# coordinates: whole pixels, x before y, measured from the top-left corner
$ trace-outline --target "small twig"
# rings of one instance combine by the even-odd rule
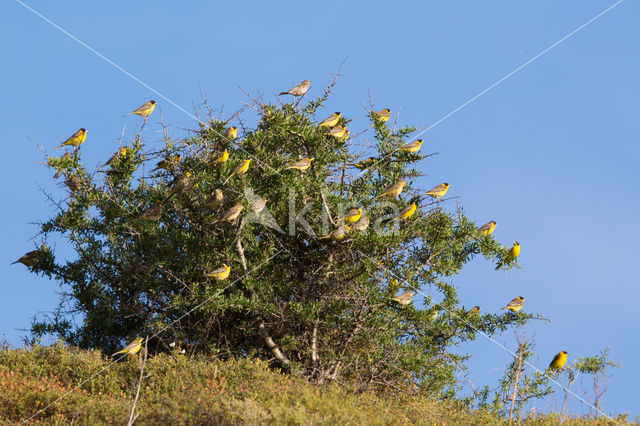
[[[142,383],[144,370],[148,354],[148,336],[144,346],[144,356],[142,364],[140,369],[140,373],[138,385],[134,401],[131,409],[130,416],[128,421],[127,426],[133,425],[139,414],[134,415],[135,410],[138,400]]]

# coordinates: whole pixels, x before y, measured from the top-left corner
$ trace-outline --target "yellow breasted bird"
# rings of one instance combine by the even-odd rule
[[[79,147],[85,141],[86,137],[86,133],[87,133],[85,128],[81,128],[78,130],[64,142],[60,145],[54,149],[58,149],[64,146],[68,146]]]
[[[311,162],[315,159],[313,158],[304,158],[297,161],[286,169],[294,169],[299,170],[304,172],[305,171],[311,166]]]
[[[103,166],[103,167],[111,164],[118,158],[126,156],[128,151],[128,147],[124,146],[126,147],[121,147]]]
[[[304,80],[298,85],[291,89],[290,90],[281,92],[279,95],[285,95],[287,94],[295,96],[301,96],[305,95],[308,90],[310,85],[310,81],[308,80]]]
[[[403,190],[404,186],[406,185],[406,181],[402,180],[400,180],[387,188],[379,197],[380,198],[386,197],[390,198],[394,198],[398,196]]]
[[[503,261],[499,263],[495,270],[498,270],[505,265],[506,262],[510,262],[513,261],[519,256],[520,252],[520,244],[516,241],[514,241],[513,245],[509,252]]]
[[[112,357],[121,354],[134,355],[139,352],[142,346],[142,344],[143,338],[136,338],[124,348],[116,353],[112,354]]]
[[[419,140],[414,141],[403,146],[399,148],[399,151],[410,153],[414,153],[420,150],[421,147],[424,141],[421,139],[417,139]]]
[[[324,120],[317,126],[322,127],[334,127],[338,122],[341,116],[341,112],[335,112]]]
[[[162,215],[163,207],[161,202],[156,202],[150,206],[147,210],[143,212],[140,216],[141,219],[147,220],[155,222],[159,221]]]
[[[221,281],[226,279],[229,277],[230,271],[230,267],[223,263],[222,267],[219,268],[205,275],[210,278],[214,278]]]
[[[328,235],[322,238],[327,238],[331,239],[335,241],[343,239],[347,233],[351,228],[347,225],[342,225],[328,234]]]
[[[225,149],[224,151],[217,153],[215,157],[214,158],[214,162],[217,163],[225,163],[229,158],[229,154],[228,150]]]
[[[210,208],[213,209],[217,209],[221,207],[223,203],[224,199],[223,191],[219,188],[217,188],[209,199],[206,201],[205,205]]]
[[[181,159],[182,159],[181,155],[176,154],[174,155],[170,155],[161,160],[157,163],[155,168],[151,170],[152,172],[161,169],[166,170],[170,170],[177,166]]]
[[[401,294],[397,296],[391,297],[390,299],[398,303],[402,306],[405,306],[411,303],[414,293],[410,291],[406,291]]]
[[[367,216],[362,216],[357,222],[352,225],[352,229],[355,230],[362,231],[366,230],[369,226],[370,222],[370,218]]]
[[[154,100],[149,101],[130,113],[125,116],[132,115],[138,115],[145,118],[145,122],[147,118],[153,111],[155,109],[156,103]]]
[[[370,157],[357,163],[355,165],[356,168],[363,170],[372,166],[376,162],[376,158],[374,157]]]
[[[350,209],[344,216],[337,219],[338,220],[343,220],[348,223],[353,223],[358,222],[362,215],[362,209],[360,208]]]
[[[33,267],[36,263],[38,258],[39,252],[39,250],[36,250],[28,252],[22,256],[16,261],[11,263],[12,264],[20,263],[28,267]]]
[[[489,222],[478,228],[477,231],[483,235],[490,235],[494,231],[496,226],[496,222],[492,220],[492,221]]]
[[[568,355],[567,351],[564,351],[564,350],[555,355],[549,366],[549,369],[555,370],[559,370],[563,368],[567,361]]]
[[[395,220],[400,219],[406,220],[408,219],[416,212],[417,208],[417,204],[415,203],[410,203],[402,209],[396,217],[391,220]]]
[[[507,309],[513,312],[517,312],[521,310],[523,306],[525,299],[525,298],[520,296],[511,300],[506,306],[501,309],[503,310]]]
[[[244,175],[247,171],[251,162],[251,159],[246,159],[241,161],[239,165],[233,170],[229,177],[230,179],[234,174],[240,175]]]
[[[441,183],[443,184],[437,186],[426,192],[426,195],[429,195],[434,198],[440,198],[444,196],[447,192],[450,186],[448,183]]]
[[[237,138],[237,134],[238,128],[234,126],[232,126],[228,128],[228,129],[225,136],[229,139],[231,140],[235,140]]]
[[[223,214],[220,220],[224,222],[232,222],[239,216],[243,209],[244,208],[242,204],[236,204],[228,210]]]
[[[329,130],[328,135],[339,139],[344,137],[347,130],[344,126],[338,125],[336,125]]]
[[[389,108],[384,108],[384,109],[377,111],[372,112],[371,115],[373,118],[382,122],[387,122],[390,118],[390,112],[391,112]]]
[[[471,314],[476,315],[480,313],[481,309],[480,307],[476,305],[472,308],[471,309],[468,313]]]

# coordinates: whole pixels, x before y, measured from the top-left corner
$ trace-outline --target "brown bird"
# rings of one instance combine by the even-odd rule
[[[163,207],[161,202],[156,202],[150,206],[147,210],[143,212],[140,216],[141,219],[152,221],[154,222],[159,221],[162,215]]]
[[[479,306],[475,306],[467,313],[476,315],[480,313],[481,309]]]
[[[70,191],[75,192],[77,192],[81,187],[81,183],[80,178],[76,175],[71,175],[64,183],[66,184]]]
[[[295,96],[301,96],[305,95],[308,90],[310,85],[310,81],[308,80],[304,80],[298,85],[288,91],[285,91],[278,94],[281,95],[285,95],[287,94]]]
[[[250,203],[250,207],[253,212],[257,214],[259,214],[266,207],[267,199],[263,197],[258,197]]]
[[[414,293],[410,291],[406,291],[401,294],[397,296],[391,297],[390,299],[398,303],[402,306],[405,306],[411,303]]]
[[[39,252],[39,250],[35,250],[26,253],[16,261],[11,263],[12,264],[21,263],[26,266],[29,267],[33,267],[36,263],[38,258]]]
[[[224,222],[232,222],[239,216],[243,209],[244,208],[242,204],[236,204],[224,213],[220,220]]]
[[[174,194],[183,192],[190,186],[191,182],[190,183],[191,172],[185,170],[185,172],[178,174],[170,184],[172,188],[171,192],[168,197],[169,198],[173,196]]]
[[[370,218],[368,217],[369,216],[363,215],[357,222],[352,225],[352,229],[360,231],[364,231],[365,230],[369,227],[370,222]]]
[[[224,200],[224,196],[222,190],[218,188],[216,188],[212,196],[206,201],[205,205],[210,208],[213,209],[217,209],[222,206]]]

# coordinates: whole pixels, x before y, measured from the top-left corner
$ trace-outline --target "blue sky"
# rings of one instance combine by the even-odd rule
[[[440,154],[423,163],[424,187],[448,181],[468,215],[483,223],[494,218],[499,223],[495,234],[506,246],[516,239],[523,245],[520,262],[524,269],[503,274],[478,258],[456,279],[463,304],[494,312],[518,294],[525,297],[525,308],[552,318],[551,324],[537,324],[528,330],[535,335],[538,366],[545,367],[556,352],[566,349],[572,357],[593,355],[606,345],[622,368],[614,373],[603,405],[607,411],[640,413],[634,400],[640,369],[636,361],[640,343],[632,300],[640,297],[634,268],[636,243],[640,236],[636,218],[640,206],[638,98],[640,94],[639,3],[628,0],[426,133],[424,150]],[[188,111],[200,100],[200,86],[215,109],[233,112],[249,100],[237,86],[273,101],[272,95],[306,78],[312,81],[311,95],[317,95],[347,55],[349,59],[326,111],[339,110],[356,120],[351,126],[366,129],[361,103],[367,103],[370,90],[376,107],[390,107],[402,123],[426,128],[615,2],[611,1],[467,1],[393,5],[378,1],[324,2],[315,5],[296,2],[250,2],[242,6],[202,1],[161,4],[149,1],[103,3],[30,1],[26,3]],[[125,138],[133,136],[140,120],[121,116],[150,99],[156,99],[163,116],[175,136],[196,125],[192,118],[76,43],[13,0],[0,4],[2,50],[0,114],[3,123],[5,154],[1,159],[2,198],[10,207],[1,211],[3,296],[0,302],[0,336],[17,346],[33,315],[56,306],[58,286],[9,263],[35,246],[30,240],[38,228],[31,223],[48,217],[54,211],[38,188],[61,195],[34,141],[49,150],[82,126],[89,130],[83,158],[96,164],[113,154],[125,124]],[[510,355],[481,337],[463,348],[473,355],[470,377],[478,384],[495,385]],[[160,143],[159,113],[153,115],[146,135],[148,144]],[[513,349],[515,342],[511,332],[496,339]],[[538,408],[553,408],[553,401],[544,401]],[[574,389],[582,395],[579,379]]]

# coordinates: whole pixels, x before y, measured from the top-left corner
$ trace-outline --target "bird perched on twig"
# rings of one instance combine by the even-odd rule
[[[426,192],[426,195],[429,195],[434,198],[440,198],[444,196],[447,192],[450,186],[448,183],[443,183]]]
[[[379,194],[379,198],[385,198],[383,197],[393,198],[397,197],[403,190],[404,186],[406,185],[406,181],[402,180],[401,180],[397,182],[388,187],[380,196]]]
[[[358,222],[362,215],[362,209],[360,208],[354,208],[345,213],[345,215],[337,219],[338,220],[343,220],[348,223],[353,223]]]
[[[548,368],[554,370],[559,370],[563,368],[566,363],[568,356],[568,352],[567,352],[563,350],[564,351],[562,351],[555,355]]]
[[[519,256],[520,252],[520,244],[516,241],[515,240],[512,247],[505,258],[496,266],[495,270],[498,270],[504,266],[507,262],[511,262],[513,261]]]
[[[496,226],[496,222],[492,220],[492,221],[489,222],[478,228],[477,231],[483,235],[489,235],[494,231]]]
[[[134,355],[139,352],[142,346],[142,344],[143,338],[136,338],[124,348],[116,353],[112,354],[112,357],[121,354]]]
[[[222,190],[218,188],[217,187],[214,191],[214,192],[210,198],[206,201],[205,205],[210,208],[213,209],[217,209],[222,206],[224,198],[224,196]]]
[[[366,230],[369,226],[370,222],[370,218],[368,216],[364,215],[358,221],[353,224],[351,228],[354,230],[362,231]]]
[[[77,192],[81,187],[81,182],[80,178],[76,175],[72,175],[67,179],[64,182],[71,192]]]
[[[411,303],[414,293],[411,291],[406,291],[401,294],[397,296],[391,297],[390,299],[396,302],[402,306],[405,306]]]
[[[336,112],[331,115],[322,121],[318,126],[321,127],[334,127],[338,122],[341,116],[341,112]]]
[[[68,146],[79,147],[86,139],[86,133],[87,133],[85,128],[81,128],[78,130],[64,142],[60,145],[54,149],[58,149],[64,146]]]
[[[343,126],[339,125],[335,125],[337,126],[332,127],[327,134],[338,139],[343,138],[344,138],[347,133],[347,129]]]
[[[396,217],[395,217],[390,220],[396,220],[400,219],[405,220],[409,219],[416,211],[417,209],[417,204],[415,203],[410,203],[403,208]]]
[[[304,80],[298,85],[287,91],[282,91],[284,92],[279,93],[279,95],[285,95],[287,94],[295,96],[301,96],[305,95],[308,90],[310,85],[310,81],[308,80]]]
[[[372,166],[378,160],[374,157],[368,157],[368,158],[359,162],[353,165],[357,168],[363,170],[368,168]]]
[[[238,129],[236,126],[232,126],[228,128],[228,129],[225,136],[230,140],[235,140],[237,137],[237,133]]]
[[[166,170],[170,170],[177,166],[181,159],[182,159],[181,155],[177,154],[173,155],[170,155],[161,160],[157,163],[155,168],[151,170],[152,172],[161,169]]]
[[[210,278],[214,278],[221,281],[226,279],[229,277],[230,271],[230,267],[223,263],[222,267],[219,268],[205,275]]]
[[[351,227],[347,225],[343,225],[332,231],[326,236],[322,237],[323,238],[328,238],[332,240],[337,241],[343,239],[347,233],[351,228]]]
[[[511,300],[506,306],[501,309],[503,310],[507,309],[512,312],[516,312],[520,311],[526,298],[520,296]]]
[[[240,164],[235,168],[229,176],[229,178],[236,174],[241,176],[244,175],[247,171],[252,160],[250,159],[244,159],[246,160],[242,160]]]
[[[39,254],[39,250],[32,250],[34,251],[27,252],[16,261],[11,263],[12,264],[20,263],[28,267],[32,267],[36,264]]]
[[[213,161],[215,163],[225,163],[229,158],[229,154],[228,150],[225,149],[224,151],[218,153],[214,156]]]
[[[155,222],[160,220],[162,213],[163,209],[162,202],[155,202],[145,211],[139,215],[141,219],[147,220]]]
[[[309,169],[314,158],[304,158],[297,161],[293,164],[286,169],[295,169],[304,172]]]
[[[389,108],[384,108],[384,109],[377,111],[372,112],[371,115],[375,120],[378,120],[382,122],[387,122],[390,118],[390,112],[391,112]]]
[[[172,189],[168,197],[169,198],[173,196],[174,194],[183,192],[190,186],[191,182],[190,178],[192,173],[188,170],[177,175],[174,179],[171,184]]]
[[[224,222],[232,222],[239,216],[243,209],[244,208],[242,204],[236,204],[228,210],[223,214],[220,220]]]
[[[138,115],[144,118],[146,122],[148,117],[153,111],[155,109],[156,103],[154,100],[150,100],[135,110],[125,115],[125,116],[134,115]]]
[[[125,146],[125,147],[118,148],[120,149],[102,166],[104,167],[113,163],[118,158],[126,156],[128,151],[128,147]]]
[[[420,139],[417,140],[407,144],[397,149],[400,151],[410,153],[414,153],[420,150],[421,147],[424,141]]]
[[[480,306],[477,306],[477,305],[470,309],[471,310],[467,313],[473,315],[477,315],[479,314],[481,310]]]

